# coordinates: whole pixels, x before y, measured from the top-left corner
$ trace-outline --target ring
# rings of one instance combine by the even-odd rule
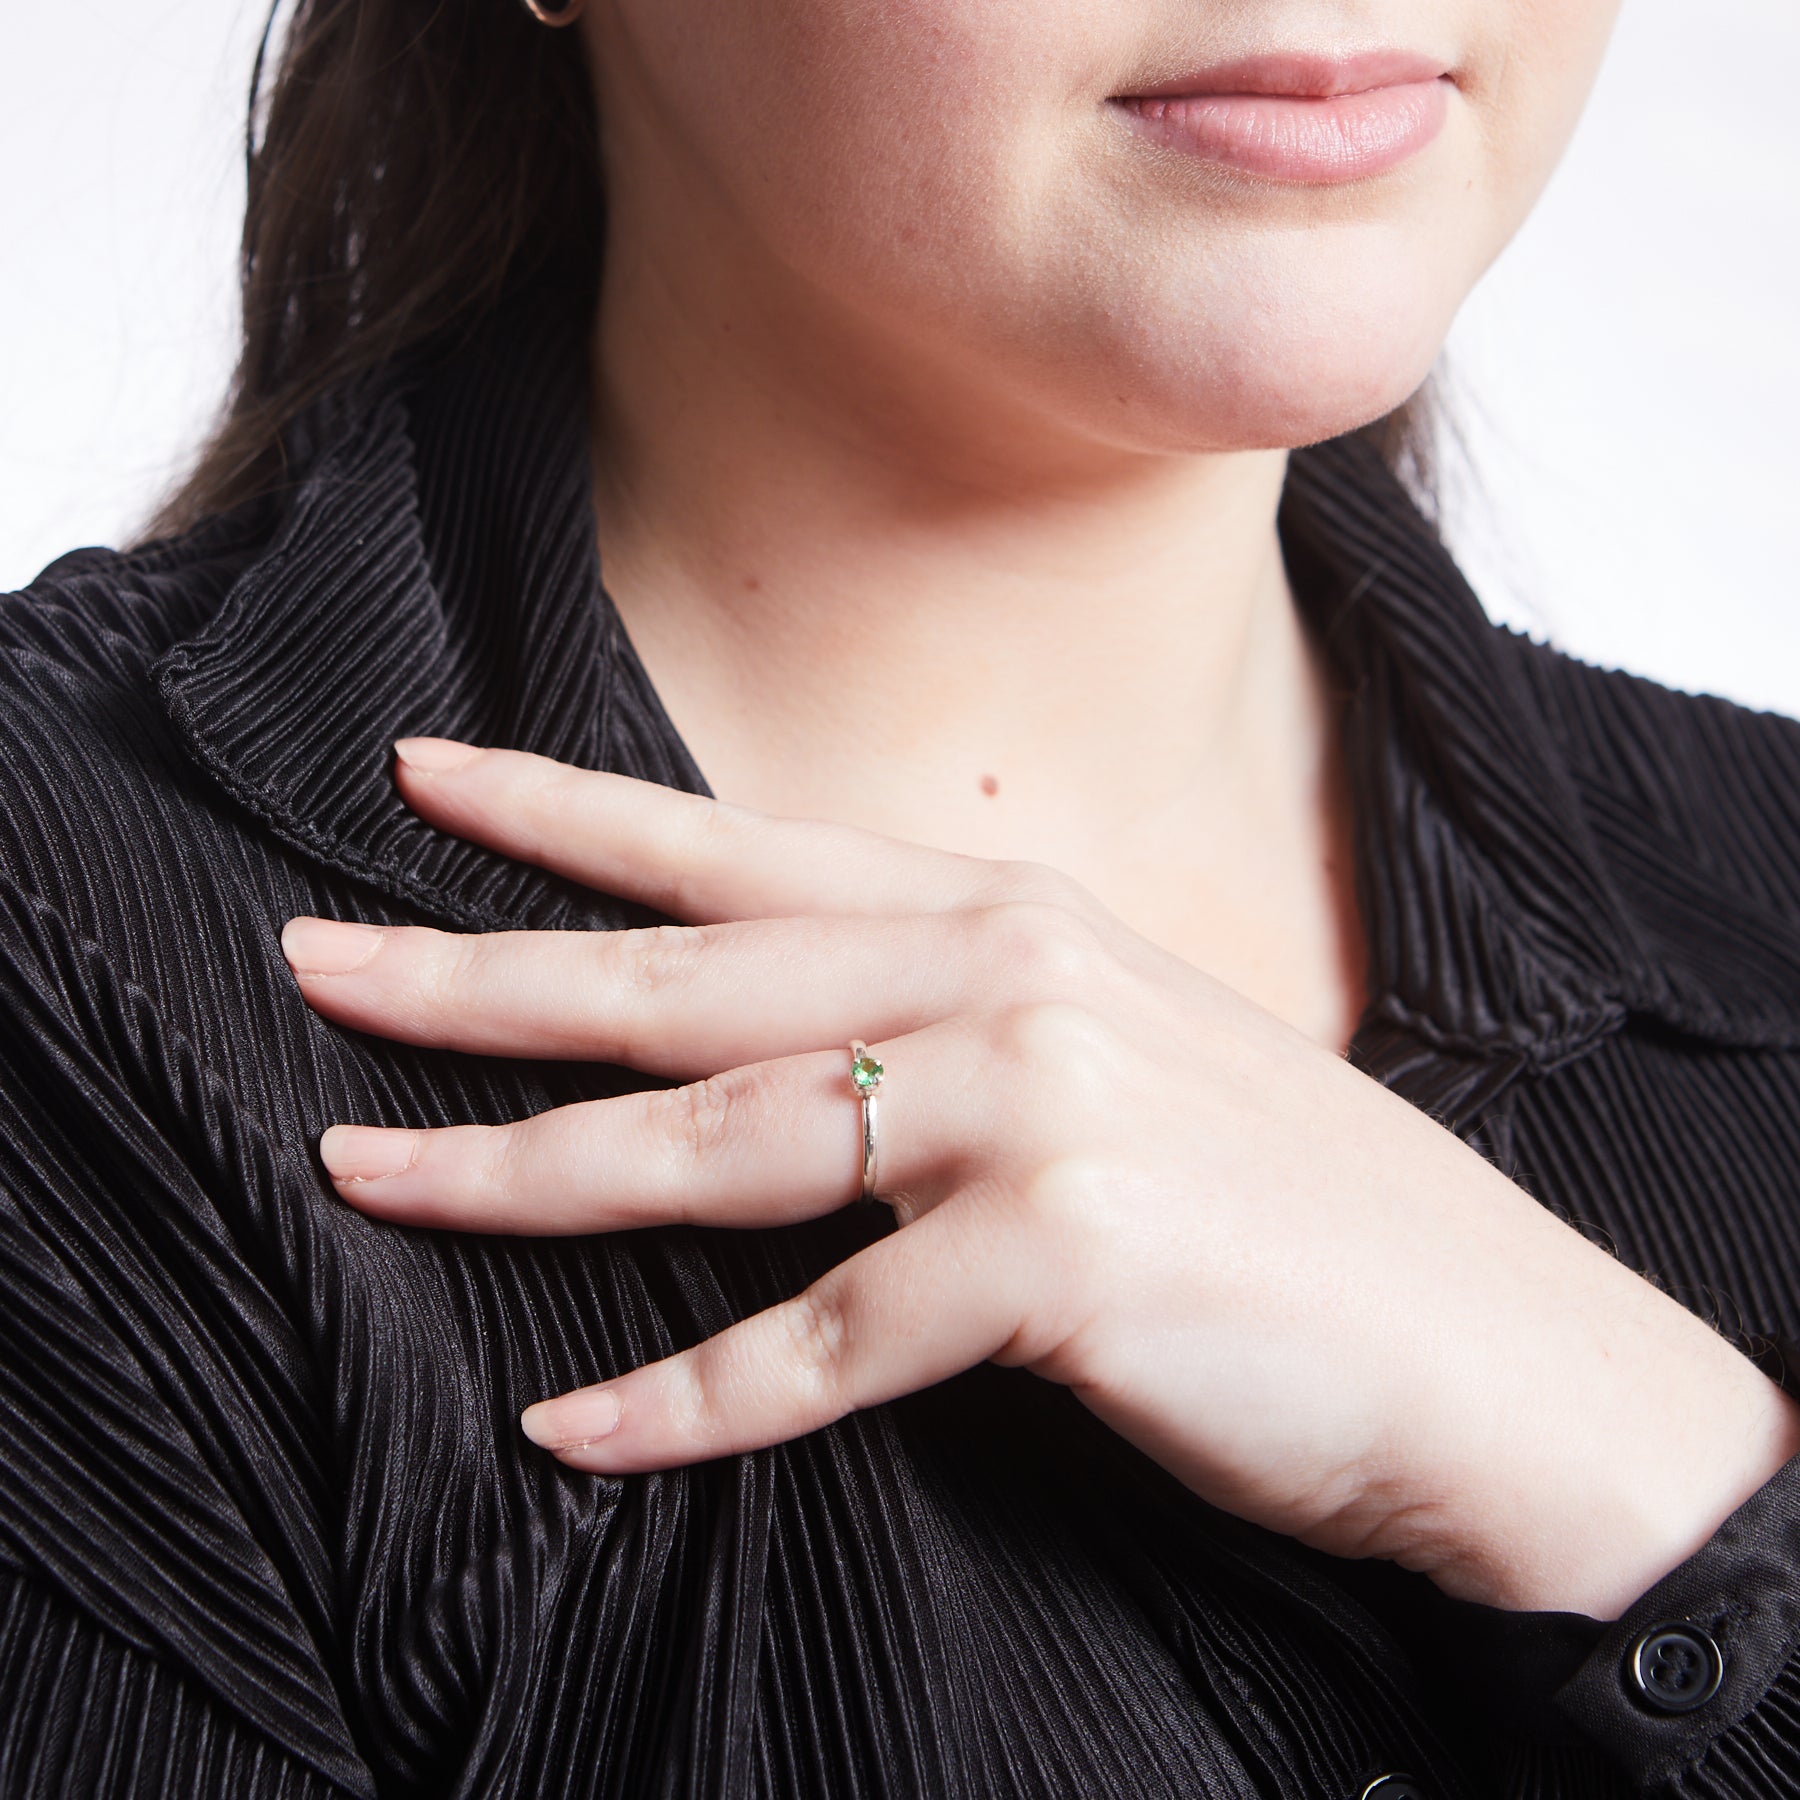
[[[877,1091],[884,1074],[883,1064],[868,1053],[866,1044],[861,1039],[852,1041],[849,1047],[851,1058],[850,1076],[852,1087],[861,1104],[862,1132],[862,1175],[860,1199],[865,1204],[873,1201],[876,1195],[877,1147]]]

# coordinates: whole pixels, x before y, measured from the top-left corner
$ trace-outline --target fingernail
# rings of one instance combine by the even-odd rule
[[[622,1407],[616,1392],[608,1387],[577,1391],[532,1405],[521,1414],[521,1426],[525,1434],[540,1447],[559,1452],[579,1448],[611,1435],[619,1423]]]
[[[408,768],[424,774],[435,775],[446,773],[472,760],[482,753],[481,748],[452,739],[432,737],[417,737],[397,740],[394,747],[397,756]]]
[[[281,943],[284,956],[296,974],[336,975],[351,972],[371,960],[386,934],[382,928],[356,923],[300,917],[289,920],[282,930]]]
[[[319,1142],[319,1154],[331,1176],[340,1181],[370,1181],[398,1174],[412,1166],[417,1157],[421,1134],[413,1130],[336,1125],[323,1132]]]

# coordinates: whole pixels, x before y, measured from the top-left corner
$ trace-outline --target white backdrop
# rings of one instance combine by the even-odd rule
[[[1467,305],[1447,355],[1476,478],[1453,491],[1448,533],[1491,611],[1591,659],[1800,715],[1800,404],[1800,117],[1787,92],[1800,58],[1800,5],[1781,0],[1629,0],[1590,111],[1542,206]],[[227,372],[244,90],[262,10],[260,0],[88,0],[80,8],[11,0],[0,19],[0,587],[18,586],[61,549],[125,536],[182,461],[215,406]]]

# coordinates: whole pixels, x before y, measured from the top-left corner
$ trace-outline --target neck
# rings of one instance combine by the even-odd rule
[[[607,584],[658,693],[717,794],[767,811],[838,819],[970,854],[1049,861],[1084,881],[1135,926],[1191,957],[1219,938],[1286,889],[1316,889],[1319,860],[1338,854],[1330,694],[1287,585],[1275,525],[1285,453],[1163,454],[1060,444],[1042,421],[956,404],[967,384],[923,379],[918,406],[897,385],[852,393],[820,372],[838,366],[825,330],[761,329],[751,305],[688,302],[629,265],[608,274],[597,339],[597,509]],[[1339,1006],[1319,1035],[1342,1035]]]

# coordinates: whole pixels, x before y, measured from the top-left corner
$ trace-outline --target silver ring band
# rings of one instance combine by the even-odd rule
[[[878,1100],[874,1093],[862,1095],[862,1178],[860,1198],[865,1202],[872,1201],[876,1196],[877,1166],[877,1122]]]
[[[860,1201],[866,1205],[876,1199],[878,1150],[877,1135],[878,1102],[877,1091],[884,1073],[883,1065],[869,1054],[866,1044],[861,1039],[850,1042],[851,1084],[861,1104],[861,1125],[862,1167]]]

